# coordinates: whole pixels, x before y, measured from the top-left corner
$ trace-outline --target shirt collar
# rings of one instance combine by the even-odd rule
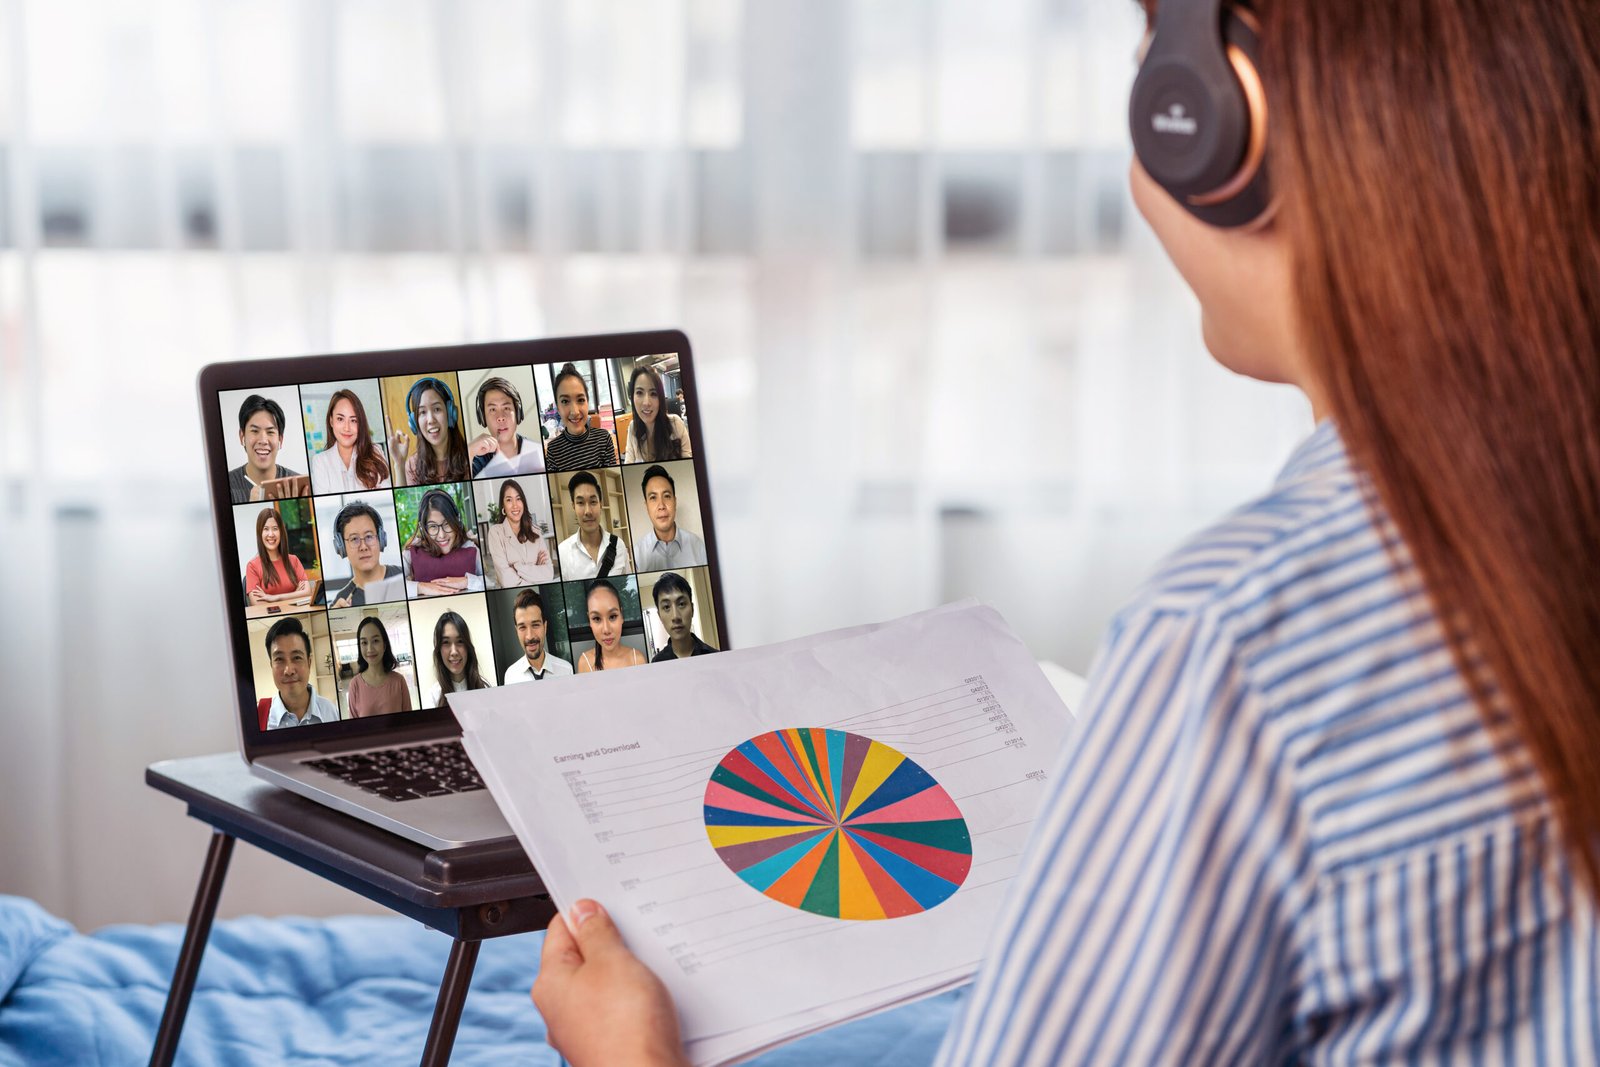
[[[318,699],[313,687],[308,685],[309,700],[305,718],[298,720],[283,702],[281,693],[275,692],[272,700],[268,725],[269,729],[287,725],[307,725],[309,720],[318,725],[324,721],[319,715]]]
[[[1311,475],[1335,470],[1347,465],[1347,457],[1343,441],[1335,422],[1330,416],[1318,422],[1312,433],[1295,448],[1277,477],[1275,484],[1282,485]]]

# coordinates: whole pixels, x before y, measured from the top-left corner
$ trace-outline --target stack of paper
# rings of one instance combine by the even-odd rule
[[[770,646],[567,680],[451,695],[469,753],[562,910],[584,895],[605,903],[630,947],[661,977],[677,1003],[687,1048],[695,1064],[728,1063],[810,1032],[958,985],[973,975],[1018,862],[1070,714],[1026,648],[992,609],[968,603],[866,627]]]

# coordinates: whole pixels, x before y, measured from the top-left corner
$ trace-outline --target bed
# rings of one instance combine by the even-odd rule
[[[213,927],[186,1021],[176,1063],[185,1067],[415,1064],[420,1058],[450,940],[406,918],[352,917],[330,919],[248,918],[220,921]],[[112,926],[84,935],[28,899],[0,895],[0,1067],[108,1067],[147,1063],[184,932],[180,925]],[[558,1064],[527,991],[536,972],[541,934],[484,941],[454,1047],[453,1066]],[[853,1067],[884,1067],[930,1063],[961,994],[951,993],[918,1002],[790,1044],[751,1061],[764,1067],[793,1067],[822,1063]]]

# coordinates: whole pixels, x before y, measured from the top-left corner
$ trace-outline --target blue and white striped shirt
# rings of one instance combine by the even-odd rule
[[[1295,452],[1270,494],[1202,534],[1168,561],[1114,622],[1092,671],[1078,726],[1068,740],[983,969],[939,1059],[943,1064],[1477,1063],[1600,1063],[1600,954],[1595,909],[1566,866],[1547,797],[1502,708],[1485,718],[1467,696],[1413,564],[1390,523],[1369,510],[1333,424],[1325,421]]]

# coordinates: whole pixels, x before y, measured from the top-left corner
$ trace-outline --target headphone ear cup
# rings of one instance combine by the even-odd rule
[[[333,536],[333,540],[337,553],[340,558],[346,558],[346,550],[343,537],[340,533],[335,532]]]
[[[1205,5],[1194,0],[1168,0],[1163,6],[1130,97],[1130,129],[1136,153],[1146,172],[1195,217],[1213,226],[1236,227],[1252,224],[1271,212],[1272,200],[1266,173],[1267,109],[1265,91],[1259,74],[1260,36],[1254,13],[1234,3],[1221,6],[1221,25],[1209,30]]]

